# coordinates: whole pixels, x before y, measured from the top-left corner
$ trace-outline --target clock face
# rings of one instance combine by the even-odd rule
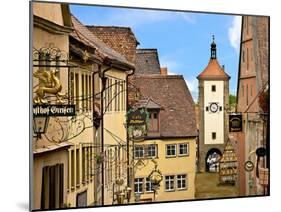
[[[211,103],[210,106],[211,113],[212,111],[214,113],[218,111],[218,104],[216,103]]]

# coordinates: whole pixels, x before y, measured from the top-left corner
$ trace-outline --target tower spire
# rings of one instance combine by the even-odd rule
[[[215,37],[216,36],[212,35],[213,42],[211,44],[211,59],[216,59],[216,48]]]

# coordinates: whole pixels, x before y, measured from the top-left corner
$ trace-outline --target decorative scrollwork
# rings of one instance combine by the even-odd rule
[[[92,124],[91,120],[89,126],[85,123],[87,123],[90,121],[87,121],[88,117],[86,116],[81,116],[80,118],[74,117],[70,118],[65,118],[51,117],[51,119],[49,123],[48,130],[44,135],[47,140],[53,143],[59,143],[68,141],[78,136],[88,128],[92,128]]]
[[[69,60],[69,55],[67,52],[56,47],[51,43],[46,47],[42,47],[39,49],[33,48],[33,60],[36,61],[42,61],[46,60],[51,62],[52,61],[63,61],[65,62]]]

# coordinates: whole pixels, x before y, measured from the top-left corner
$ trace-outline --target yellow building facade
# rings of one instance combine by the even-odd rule
[[[31,199],[32,203],[30,208],[35,209],[55,208],[64,207],[67,200],[67,193],[68,159],[67,149],[72,144],[68,142],[56,143],[52,142],[43,136],[40,138],[33,137],[31,144],[31,148],[33,153],[31,168],[33,178],[31,181],[31,186],[32,190]],[[69,9],[67,5],[55,4],[47,4],[37,3],[33,2],[31,6],[33,24],[32,43],[32,52],[40,52],[40,49],[45,48],[51,48],[56,47],[67,53],[69,49],[68,36],[72,30],[71,25]],[[40,66],[34,66],[32,71],[33,97],[35,97],[38,86],[41,87],[38,78],[34,77],[34,73],[38,73],[52,70],[52,68]],[[62,79],[67,79],[67,72],[62,68],[59,73],[59,77]],[[63,87],[61,92],[65,92],[68,90],[67,83],[62,81]],[[34,60],[39,59],[37,55],[33,54],[33,65],[35,64]],[[54,125],[54,119],[49,119],[49,125]],[[50,135],[54,134],[50,128],[47,132]],[[47,11],[53,11],[50,13]]]
[[[166,72],[152,74],[140,74],[134,76],[135,87],[139,89],[140,99],[137,104],[132,107],[144,108],[149,112],[148,129],[147,134],[143,141],[134,141],[134,190],[136,202],[167,201],[195,199],[196,152],[197,130],[195,116],[195,108],[194,103],[183,77],[178,75],[167,75]],[[158,171],[163,175],[160,183],[155,191],[150,175],[154,171]]]
[[[75,104],[79,106],[83,116],[87,113],[85,119],[89,118],[93,126],[83,132],[83,137],[80,136],[74,139],[81,145],[91,146],[91,172],[93,179],[93,186],[91,186],[94,202],[88,201],[87,205],[110,205],[116,203],[116,192],[124,190],[127,185],[127,149],[126,140],[127,138],[125,125],[126,103],[126,95],[127,97],[126,86],[127,76],[134,67],[126,58],[113,50],[100,40],[85,26],[72,15],[72,20],[74,31],[71,35],[70,49],[73,55],[74,61],[81,59],[80,62],[75,62],[78,68],[74,68],[72,74],[73,81],[72,85],[74,88],[80,86],[80,90],[74,89],[73,95],[80,97],[81,91],[85,94],[81,98],[72,99]],[[87,140],[88,136],[92,138],[91,143],[83,143],[82,140]],[[78,192],[73,192],[72,201],[77,199]],[[116,180],[122,181],[117,185]],[[87,55],[87,62],[83,61]],[[92,54],[90,47],[94,50]],[[96,108],[91,112],[91,108]],[[88,130],[90,134],[85,134]],[[97,126],[92,122],[96,122]]]
[[[167,201],[191,199],[194,199],[195,189],[194,184],[195,178],[196,139],[179,139],[175,138],[173,139],[166,139],[144,140],[143,142],[135,143],[134,149],[144,149],[144,156],[148,148],[155,145],[155,157],[153,153],[148,153],[153,156],[147,156],[143,157],[143,162],[142,164],[138,165],[138,159],[142,158],[137,156],[140,154],[135,151],[135,175],[134,179],[135,195],[140,195],[140,201]],[[152,161],[153,158],[158,164],[158,169],[162,172],[163,178],[155,196],[150,180],[148,177],[154,168],[155,165]],[[175,149],[175,154],[169,155],[168,150],[171,147]]]
[[[70,207],[82,207],[94,205],[113,204],[116,200],[115,194],[117,187],[113,188],[117,178],[123,180],[122,186],[119,182],[118,190],[124,189],[127,184],[127,156],[125,120],[126,102],[126,85],[127,76],[135,67],[122,56],[110,48],[90,32],[84,25],[71,15],[67,4],[37,3],[32,3],[33,21],[34,25],[33,32],[33,48],[37,55],[34,59],[33,82],[33,98],[39,102],[38,89],[41,85],[38,76],[46,71],[47,76],[53,69],[57,69],[54,78],[61,83],[61,90],[64,94],[59,104],[75,105],[75,116],[63,117],[50,117],[45,131],[41,136],[35,135],[32,142],[33,156],[32,169],[32,195],[33,209],[50,209]],[[52,64],[48,63],[49,57],[48,51],[68,55],[63,62],[54,60]],[[59,96],[48,94],[43,97],[46,104],[58,104]],[[43,57],[47,60],[42,63],[36,59],[43,59],[37,54],[42,48],[45,52]],[[103,88],[103,76],[108,80]]]

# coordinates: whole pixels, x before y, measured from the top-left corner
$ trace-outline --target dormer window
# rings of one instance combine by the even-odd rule
[[[148,131],[153,132],[159,132],[159,111],[149,111],[149,126]]]

